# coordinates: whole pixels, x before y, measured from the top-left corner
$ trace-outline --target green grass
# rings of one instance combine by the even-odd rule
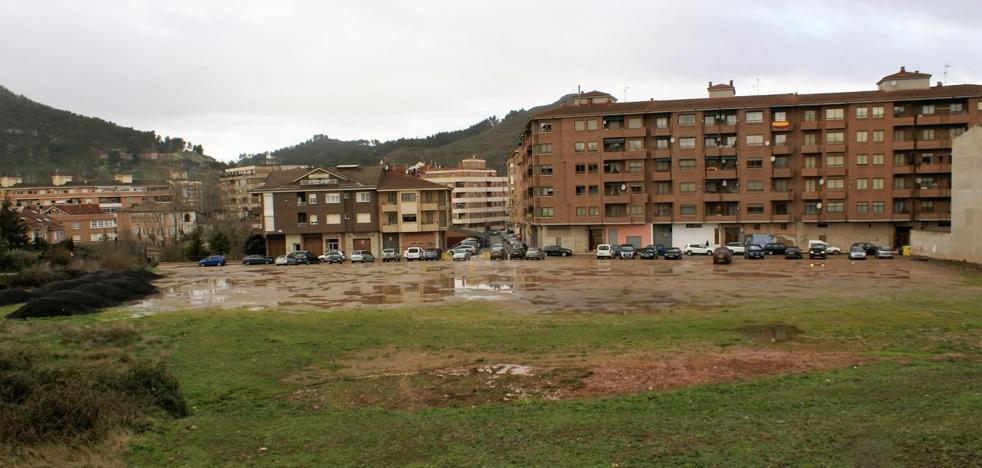
[[[223,464],[286,465],[612,465],[841,465],[846,464],[960,466],[976,463],[982,453],[982,368],[982,310],[979,293],[935,294],[913,291],[895,298],[785,302],[763,300],[730,307],[694,308],[651,314],[544,314],[499,310],[494,302],[473,302],[444,306],[295,313],[272,311],[193,311],[130,319],[122,309],[91,316],[2,324],[0,341],[57,353],[65,362],[122,357],[163,357],[181,383],[193,414],[180,420],[161,420],[150,431],[134,436],[124,461],[138,465],[174,464],[199,466]],[[585,400],[547,401],[536,398],[452,408],[430,406],[412,410],[327,403],[314,409],[307,400],[290,398],[299,387],[290,377],[313,371],[331,374],[343,360],[364,351],[400,349],[532,356],[679,350],[694,347],[771,347],[784,350],[832,350],[850,352],[871,363],[839,370]],[[66,334],[109,327],[121,320],[135,324],[142,337],[124,346],[66,338]],[[772,344],[753,341],[741,331],[751,325],[790,324],[803,330],[795,340]],[[341,386],[372,392],[371,384],[328,378],[318,387],[327,395]]]

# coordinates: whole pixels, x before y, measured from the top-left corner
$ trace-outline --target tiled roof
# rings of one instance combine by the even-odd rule
[[[135,180],[131,183],[124,183],[114,180],[92,181],[83,180],[68,182],[62,185],[55,185],[48,183],[19,183],[6,188],[8,189],[27,188],[50,188],[54,189],[61,188],[86,187],[99,186],[159,186],[168,185],[168,182],[163,180]]]
[[[20,212],[20,218],[24,221],[28,228],[35,230],[41,229],[47,227],[48,229],[59,230],[63,228],[60,222],[53,218],[31,208],[26,208]]]
[[[645,101],[598,104],[586,106],[564,106],[533,115],[531,119],[537,119],[583,115],[602,115],[674,112],[692,110],[745,108],[762,107],[792,107],[854,102],[882,102],[928,98],[944,98],[970,96],[982,96],[982,85],[967,84],[916,89],[885,91],[880,90],[832,93],[756,95],[653,101]]]
[[[253,190],[258,191],[270,190],[311,189],[321,189],[327,186],[312,186],[299,184],[298,180],[311,173],[321,171],[333,174],[344,180],[334,187],[342,188],[375,187],[379,184],[383,170],[382,166],[352,166],[354,167],[316,168],[308,168],[271,172],[263,185]]]
[[[86,215],[103,214],[103,212],[99,206],[95,204],[58,204],[45,208],[45,213],[51,215],[54,210],[61,210],[65,215],[69,215],[73,216],[78,215]]]
[[[414,177],[395,171],[384,171],[382,179],[379,185],[379,190],[399,190],[422,189],[437,189],[450,190],[449,186]]]
[[[617,100],[611,94],[597,90],[593,90],[588,92],[580,94],[581,97],[608,97]]]
[[[711,85],[706,89],[715,90],[735,89],[733,85],[724,83],[717,83],[719,84]]]
[[[898,72],[884,77],[875,84],[879,85],[885,81],[891,80],[920,79],[929,78],[933,75],[925,73],[920,73],[919,71],[911,72],[906,72],[905,67],[901,67],[900,71]]]

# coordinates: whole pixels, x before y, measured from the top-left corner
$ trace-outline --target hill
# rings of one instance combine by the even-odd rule
[[[557,107],[571,99],[573,95],[568,95],[553,103],[529,109],[513,110],[502,119],[493,116],[464,129],[442,132],[423,138],[403,138],[382,142],[375,140],[341,140],[318,134],[302,143],[270,152],[240,156],[238,164],[255,164],[270,161],[287,164],[306,164],[318,166],[331,166],[339,164],[377,164],[381,161],[391,164],[410,164],[420,161],[432,162],[446,166],[454,166],[460,159],[474,155],[488,161],[489,166],[500,170],[504,169],[506,160],[517,143],[524,126],[530,115]]]
[[[180,138],[162,138],[153,131],[139,131],[97,118],[84,116],[38,103],[0,86],[0,172],[4,175],[20,175],[28,182],[45,180],[54,172],[88,178],[109,178],[118,172],[129,172],[140,178],[165,178],[170,170],[181,170],[193,175],[216,171],[222,164],[206,155],[202,146],[194,146]]]

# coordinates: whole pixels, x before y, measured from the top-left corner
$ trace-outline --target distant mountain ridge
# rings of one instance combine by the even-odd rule
[[[241,155],[238,164],[261,164],[267,162],[287,164],[304,164],[327,167],[342,164],[356,164],[373,165],[382,162],[390,164],[410,164],[420,161],[431,162],[444,166],[455,166],[460,159],[472,156],[487,160],[490,167],[503,170],[507,159],[517,144],[529,116],[571,102],[575,95],[566,95],[556,102],[526,110],[513,110],[502,119],[493,116],[462,130],[441,132],[424,138],[404,138],[382,142],[375,140],[337,140],[324,135],[317,135],[299,144],[264,153]]]
[[[187,171],[191,175],[203,172],[215,172],[222,164],[206,155],[202,146],[192,146],[181,138],[162,138],[153,131],[140,131],[100,119],[54,108],[34,101],[0,86],[0,174],[21,176],[28,182],[42,182],[55,172],[89,178],[112,178],[113,174],[127,172],[141,178],[166,178],[171,170]]]

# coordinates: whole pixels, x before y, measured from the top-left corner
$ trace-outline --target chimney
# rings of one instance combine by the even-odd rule
[[[712,81],[707,82],[709,83],[707,88],[708,94],[710,98],[725,97],[731,97],[735,95],[735,88],[731,79],[728,84],[718,84],[714,85]]]
[[[56,174],[52,176],[52,186],[62,186],[68,183],[72,182],[73,178],[72,176],[68,176]]]

